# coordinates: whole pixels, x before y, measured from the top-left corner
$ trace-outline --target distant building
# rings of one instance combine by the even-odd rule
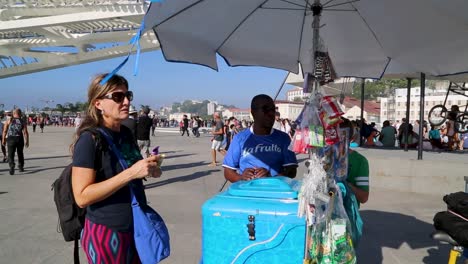
[[[294,88],[287,91],[286,93],[286,97],[287,101],[294,101],[298,98],[302,100],[304,94],[303,92],[303,88],[299,87],[294,87]]]
[[[281,118],[286,118],[294,122],[302,110],[304,106],[304,103],[300,102],[294,102],[282,100],[276,100],[275,103],[276,108],[277,106],[277,111],[281,113],[280,114]]]
[[[345,113],[343,116],[351,120],[356,120],[361,119],[361,100],[351,97],[345,97],[342,106]],[[380,104],[375,101],[366,100],[364,103],[364,108],[363,117],[368,123],[375,122],[376,124],[380,124],[382,119],[380,117]]]
[[[169,120],[172,120],[173,119],[177,121],[181,121],[183,119],[183,115],[187,115],[189,119],[192,115],[191,113],[173,113],[169,115]]]
[[[235,117],[238,120],[242,120],[251,121],[252,119],[252,117],[250,111],[252,110],[248,109],[244,109],[232,108],[228,108],[230,109],[225,109],[222,113],[222,117],[225,119],[227,119],[231,117]]]
[[[208,115],[212,115],[215,111],[216,107],[216,104],[213,102],[209,102],[207,105],[207,113]]]
[[[402,118],[406,118],[407,92],[407,88],[397,88],[393,97],[381,98],[381,114],[381,120],[388,120],[392,122],[402,120]],[[442,104],[443,106],[447,93],[448,82],[444,84],[443,82],[436,85],[436,89],[432,89],[426,88],[426,91],[424,101],[424,120],[428,120],[428,114],[432,107]],[[410,109],[409,122],[412,123],[419,119],[420,109],[420,87],[413,87],[410,91]],[[448,110],[452,105],[465,106],[468,102],[468,94],[461,95],[450,93],[447,98],[445,106]],[[462,112],[464,109],[462,106],[461,108]]]

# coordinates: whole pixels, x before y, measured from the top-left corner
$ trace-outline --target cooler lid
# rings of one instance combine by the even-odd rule
[[[292,179],[282,176],[278,176],[274,177],[261,178],[249,181],[243,181],[237,182],[231,185],[228,190],[229,194],[234,196],[253,197],[271,198],[286,199],[297,199],[299,193],[292,188]]]

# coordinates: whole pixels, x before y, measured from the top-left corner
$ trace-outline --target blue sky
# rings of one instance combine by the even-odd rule
[[[205,99],[216,100],[222,104],[233,104],[242,108],[248,108],[251,98],[257,94],[264,93],[273,97],[279,88],[286,74],[286,71],[259,67],[228,67],[222,58],[218,58],[219,72],[203,66],[180,63],[165,62],[160,50],[141,54],[138,75],[133,77],[134,61],[134,54],[119,73],[129,80],[130,88],[135,94],[134,104],[137,108],[142,104],[153,107],[168,106],[175,102],[182,101],[186,99]],[[5,104],[5,109],[9,109],[16,105],[22,108],[34,106],[42,108],[45,104],[42,99],[54,100],[49,106],[54,106],[59,103],[86,101],[87,87],[92,77],[96,74],[113,70],[125,57],[118,58],[73,66],[14,77],[0,79],[1,94],[0,103]],[[284,99],[286,90],[292,87],[286,84],[278,99]]]

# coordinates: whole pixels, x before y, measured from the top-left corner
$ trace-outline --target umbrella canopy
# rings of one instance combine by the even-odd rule
[[[320,36],[327,48],[338,75],[368,78],[381,78],[390,62],[404,66],[408,72],[423,72],[436,76],[462,73],[468,71],[468,35],[465,30],[468,20],[462,10],[468,10],[468,1],[458,0],[331,0],[323,1],[323,5],[317,5],[318,0],[171,0],[151,4],[145,19],[145,30],[154,29],[166,60],[199,64],[217,69],[216,54],[222,56],[230,66],[249,65],[272,67],[298,73],[300,63],[304,72],[313,72],[313,38],[319,37],[313,34],[312,24],[315,12],[322,10],[320,20]]]

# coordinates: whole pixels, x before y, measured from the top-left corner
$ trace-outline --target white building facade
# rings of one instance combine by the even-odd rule
[[[277,106],[277,110],[280,114],[280,117],[284,119],[286,118],[292,121],[296,120],[298,116],[301,112],[304,106],[304,103],[298,102],[284,101],[279,100],[275,101],[275,103],[276,108]]]
[[[238,120],[242,120],[251,121],[252,119],[251,112],[250,114],[250,109],[243,109],[232,108],[228,109],[225,109],[222,113],[222,117],[225,119],[227,119],[231,117],[235,117]]]
[[[215,111],[216,107],[216,103],[212,102],[209,102],[207,105],[207,113],[208,115],[212,115]]]
[[[296,87],[292,89],[287,91],[286,94],[286,100],[289,101],[295,101],[297,98],[302,99],[304,95],[303,90],[304,89],[300,87]]]

